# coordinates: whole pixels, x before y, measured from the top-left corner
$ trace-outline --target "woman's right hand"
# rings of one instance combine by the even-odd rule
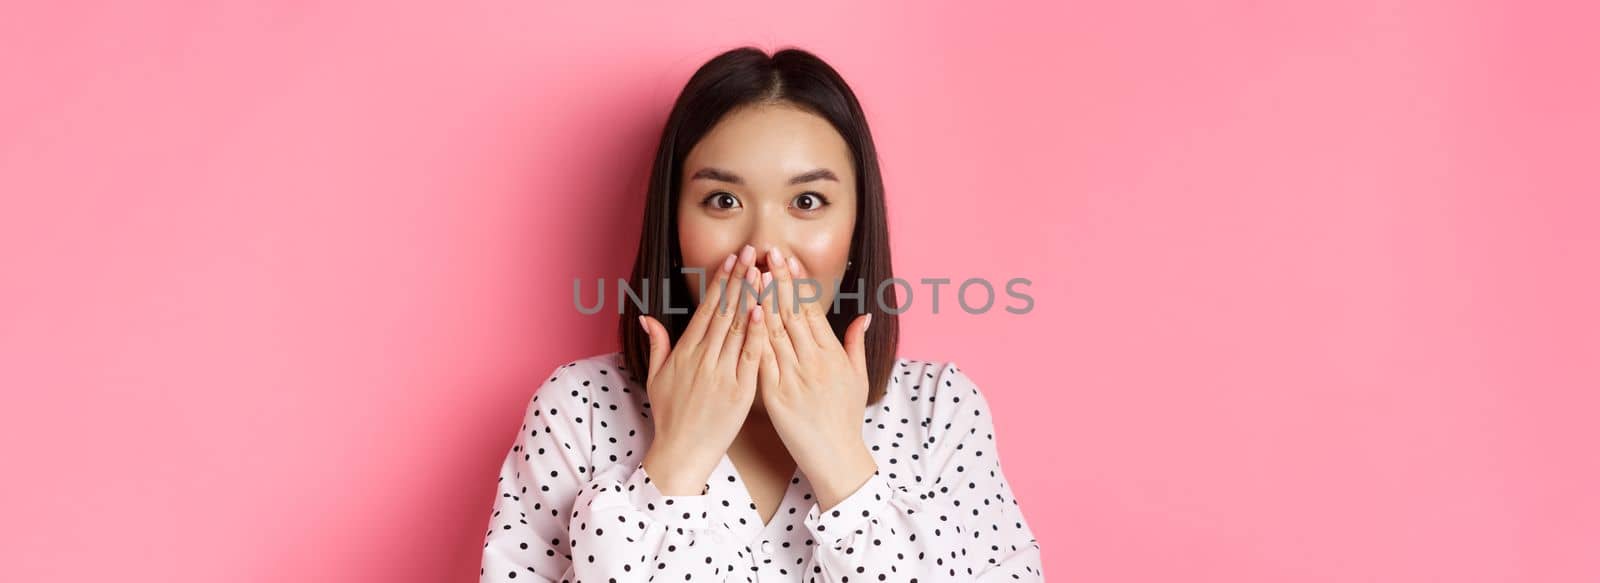
[[[646,386],[655,428],[654,438],[642,461],[646,473],[664,495],[700,495],[708,478],[739,432],[754,401],[759,364],[767,345],[761,307],[753,301],[760,282],[753,248],[747,245],[738,256],[730,255],[722,263],[675,347],[666,328],[656,318],[640,315],[640,320],[649,337],[650,353]],[[741,279],[733,277],[734,272],[745,274]]]

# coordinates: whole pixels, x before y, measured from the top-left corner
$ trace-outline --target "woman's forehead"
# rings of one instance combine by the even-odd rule
[[[841,135],[824,119],[812,113],[787,107],[768,106],[738,110],[726,116],[686,156],[684,180],[691,180],[704,175],[701,171],[709,167],[721,174],[740,178],[748,185],[780,186],[789,183],[795,176],[821,169],[828,170],[841,179],[851,171],[849,147]]]

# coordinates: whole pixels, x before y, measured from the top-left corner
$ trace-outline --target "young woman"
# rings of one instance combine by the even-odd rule
[[[832,68],[808,52],[791,48],[770,55],[744,47],[715,56],[691,77],[667,120],[653,167],[639,248],[629,283],[640,300],[622,302],[621,351],[566,362],[535,393],[504,465],[484,547],[481,581],[598,582],[616,581],[1043,581],[1039,548],[1000,468],[990,410],[976,384],[957,365],[897,357],[897,305],[892,276],[882,180],[866,120],[853,92]]]

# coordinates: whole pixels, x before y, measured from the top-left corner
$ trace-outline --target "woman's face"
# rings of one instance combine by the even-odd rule
[[[856,184],[849,147],[843,138],[824,118],[791,106],[764,104],[733,110],[691,149],[685,160],[677,212],[679,242],[685,266],[702,268],[709,282],[728,254],[736,254],[747,244],[755,247],[758,271],[769,272],[766,251],[775,245],[785,257],[796,256],[819,287],[801,286],[801,294],[820,295],[819,301],[831,307],[833,283],[844,275],[856,216]],[[696,272],[685,272],[691,294],[698,305],[702,284]]]

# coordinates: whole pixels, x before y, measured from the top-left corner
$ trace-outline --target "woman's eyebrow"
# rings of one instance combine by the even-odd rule
[[[741,185],[745,184],[741,177],[729,171],[713,167],[706,167],[697,171],[689,180],[707,179]],[[837,177],[830,169],[820,168],[795,176],[787,184],[794,185],[821,180],[839,181]]]

